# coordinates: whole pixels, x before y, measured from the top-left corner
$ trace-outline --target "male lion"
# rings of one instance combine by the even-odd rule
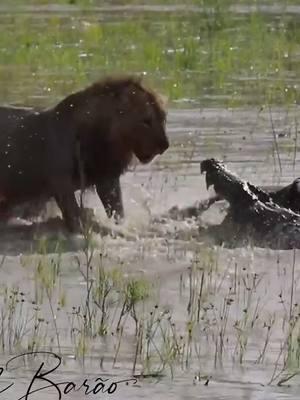
[[[27,202],[37,204],[54,197],[60,209],[67,228],[72,232],[79,232],[84,214],[75,197],[74,192],[94,185],[108,215],[114,212],[120,217],[124,216],[120,183],[120,175],[124,173],[134,155],[143,163],[149,163],[156,155],[164,153],[169,145],[165,130],[166,114],[161,102],[156,94],[143,86],[140,80],[134,77],[106,78],[67,97],[54,107],[41,111],[22,108],[0,107],[0,213],[2,220],[11,216],[14,207]]]

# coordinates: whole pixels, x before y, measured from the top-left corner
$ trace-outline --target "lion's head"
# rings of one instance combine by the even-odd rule
[[[112,127],[112,134],[113,136],[122,134],[122,139],[127,144],[134,155],[143,163],[148,163],[157,155],[164,153],[169,148],[169,142],[166,133],[166,114],[161,101],[158,95],[143,86],[140,81],[131,79],[127,81],[119,95],[118,110],[119,117],[114,120]]]
[[[119,163],[121,169],[127,168],[133,154],[141,163],[148,163],[157,155],[164,153],[169,146],[165,128],[166,120],[166,115],[161,98],[152,91],[144,87],[139,79],[132,77],[125,77],[121,78],[108,78],[96,83],[82,91],[69,96],[57,106],[57,111],[63,113],[67,110],[73,114],[74,124],[79,133],[86,154],[85,158],[95,165],[114,168]]]

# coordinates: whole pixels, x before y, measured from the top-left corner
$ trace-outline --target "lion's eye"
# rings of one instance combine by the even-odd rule
[[[151,127],[152,122],[150,118],[145,118],[144,120],[143,118],[142,124],[147,127]]]

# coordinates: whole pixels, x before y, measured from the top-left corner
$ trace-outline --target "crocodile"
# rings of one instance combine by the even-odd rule
[[[237,244],[243,244],[250,243],[254,246],[263,247],[268,247],[274,249],[287,249],[300,248],[300,178],[296,179],[289,185],[278,190],[269,191],[264,188],[257,187],[249,182],[243,180],[227,169],[223,163],[213,158],[202,161],[200,167],[201,173],[206,173],[206,180],[207,188],[213,186],[216,193],[216,200],[225,199],[229,204],[227,214],[221,224],[217,225],[212,225],[206,228],[202,228],[202,234],[204,229],[206,234],[214,236],[218,244],[225,244],[233,246]]]

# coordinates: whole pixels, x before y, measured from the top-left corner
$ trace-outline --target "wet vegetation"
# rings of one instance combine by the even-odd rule
[[[299,307],[295,298],[295,268],[296,252],[293,253],[291,272],[279,270],[280,256],[278,256],[278,265],[273,272],[277,279],[287,281],[285,290],[275,295],[282,310],[272,312],[265,306],[262,294],[268,287],[268,279],[264,275],[253,272],[253,258],[248,258],[243,265],[237,262],[233,255],[226,263],[220,261],[220,250],[201,247],[194,251],[190,265],[182,270],[178,278],[178,292],[175,301],[180,303],[180,317],[172,305],[167,305],[164,297],[158,302],[159,288],[153,279],[131,273],[122,261],[112,266],[109,254],[88,246],[70,261],[74,269],[82,278],[82,289],[76,288],[81,298],[75,302],[69,299],[68,289],[63,282],[63,269],[60,255],[22,256],[21,262],[33,282],[30,290],[22,291],[21,287],[2,284],[1,295],[1,320],[0,343],[3,355],[10,354],[41,351],[47,349],[63,356],[65,348],[77,361],[84,364],[91,356],[101,362],[101,368],[116,368],[124,365],[136,377],[162,377],[168,375],[173,377],[181,370],[194,374],[194,383],[207,384],[217,370],[231,362],[237,366],[246,364],[263,365],[270,362],[268,352],[275,352],[275,361],[272,365],[269,381],[260,381],[261,385],[283,385],[298,374],[300,362],[299,332]],[[276,334],[281,337],[280,345],[275,350],[272,336]],[[143,263],[145,255],[141,255],[138,262]],[[109,348],[104,351],[105,343],[110,343]],[[128,351],[131,357],[124,362]],[[257,341],[258,331],[262,338]]]
[[[59,1],[52,7],[41,1],[24,2],[18,1],[2,3],[0,34],[1,62],[0,71],[2,89],[1,101],[23,102],[40,105],[41,97],[46,104],[70,91],[85,85],[101,74],[128,71],[146,75],[148,80],[154,83],[179,105],[192,104],[222,104],[231,106],[277,104],[290,104],[298,101],[299,91],[299,16],[290,12],[293,2],[285,1],[272,6],[273,2],[263,3],[271,9],[266,9],[257,1],[197,1],[175,2],[179,8],[159,12],[154,6],[145,12],[138,1],[124,2],[133,6],[133,12],[122,10],[121,3],[83,0],[76,2]],[[11,82],[15,83],[15,89],[10,88]],[[115,13],[110,6],[117,7]],[[170,1],[165,5],[175,4]]]

